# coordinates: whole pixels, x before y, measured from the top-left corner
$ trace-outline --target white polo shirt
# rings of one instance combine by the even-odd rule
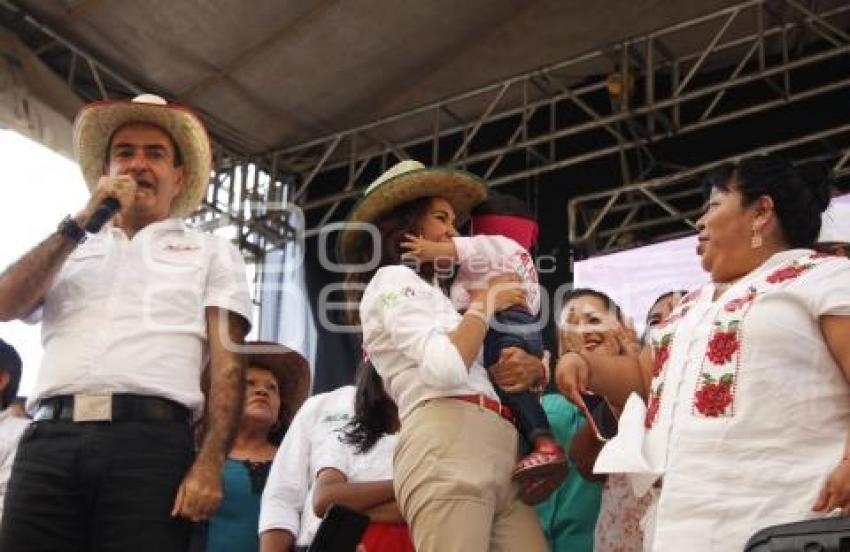
[[[356,387],[346,386],[330,392],[310,397],[297,412],[276,455],[263,493],[259,521],[259,533],[271,530],[286,530],[296,536],[296,545],[307,546],[312,542],[321,520],[314,513],[312,506],[312,494],[316,471],[323,463],[320,456],[326,442],[337,438],[337,430],[349,422],[353,414]]]
[[[251,308],[244,263],[238,250],[225,239],[189,229],[178,219],[168,219],[145,226],[130,240],[122,230],[109,225],[79,246],[67,259],[46,295],[42,307],[30,317],[30,321],[42,320],[42,341],[44,349],[40,373],[28,405],[31,410],[42,398],[86,392],[132,393],[168,398],[189,407],[198,415],[204,402],[200,387],[200,374],[205,362],[207,332],[205,307],[220,307],[251,321]]]

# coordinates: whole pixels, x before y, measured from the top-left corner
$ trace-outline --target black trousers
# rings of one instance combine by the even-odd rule
[[[509,347],[518,347],[535,356],[543,357],[543,342],[541,333],[536,328],[537,318],[523,309],[512,308],[496,314],[494,318],[497,324],[487,332],[483,346],[483,359],[486,367],[492,366],[498,361],[502,350]],[[538,396],[530,392],[507,393],[494,383],[494,387],[502,403],[508,406],[516,418],[519,432],[530,446],[536,437],[552,434],[549,422]]]
[[[98,422],[40,421],[32,424],[22,436],[8,485],[0,534],[0,549],[4,552],[102,552],[111,551],[134,552],[186,552],[190,533],[190,523],[170,516],[178,487],[195,457],[190,424],[178,422]]]

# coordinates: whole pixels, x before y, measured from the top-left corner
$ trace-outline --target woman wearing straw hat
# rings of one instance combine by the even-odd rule
[[[310,382],[310,371],[306,359],[298,353],[276,343],[264,342],[246,343],[249,351],[245,356],[246,372],[245,376],[246,388],[243,413],[236,437],[225,464],[223,477],[224,488],[221,506],[209,523],[206,550],[210,552],[256,552],[260,546],[257,530],[261,497],[273,458],[291,420],[308,395]]]
[[[471,290],[471,306],[461,317],[439,284],[440,271],[447,266],[439,260],[410,268],[401,264],[401,242],[408,233],[434,241],[445,241],[456,235],[455,226],[464,220],[472,207],[487,197],[487,184],[470,174],[450,169],[426,168],[416,161],[404,161],[391,168],[372,184],[350,214],[347,227],[340,237],[340,256],[349,266],[348,283],[367,283],[359,308],[365,351],[398,406],[401,428],[394,459],[394,489],[401,510],[409,525],[418,552],[547,550],[534,510],[520,502],[511,475],[517,456],[518,435],[508,408],[502,407],[478,356],[493,313],[524,303],[524,292],[516,277],[502,275],[491,280],[487,289]],[[541,361],[527,354],[530,363],[542,372]]]

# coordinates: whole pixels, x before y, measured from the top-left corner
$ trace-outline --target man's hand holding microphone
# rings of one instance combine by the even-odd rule
[[[114,176],[100,176],[97,187],[84,208],[74,218],[88,233],[97,233],[105,223],[112,219],[120,210],[133,204],[137,185],[135,180],[128,175],[118,175]]]

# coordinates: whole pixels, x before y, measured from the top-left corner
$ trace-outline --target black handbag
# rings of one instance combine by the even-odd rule
[[[758,531],[746,544],[744,552],[850,552],[850,517],[833,517],[829,518],[804,521],[771,526]]]

